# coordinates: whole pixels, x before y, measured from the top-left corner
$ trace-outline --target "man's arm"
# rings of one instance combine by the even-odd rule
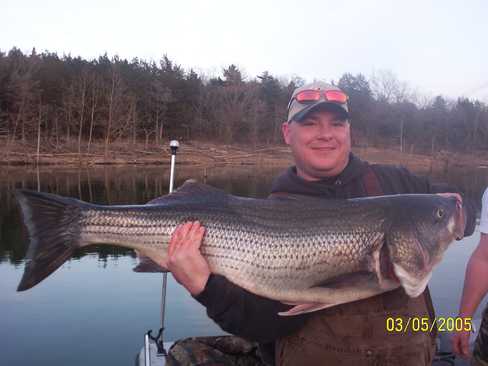
[[[197,300],[206,307],[208,316],[212,319],[225,331],[248,339],[260,342],[269,342],[294,332],[303,324],[304,316],[285,317],[279,316],[278,312],[288,310],[291,306],[255,295],[235,285],[222,276],[211,274],[207,262],[200,252],[200,247],[204,234],[204,228],[197,222],[189,222],[176,228],[169,243],[167,267],[172,273],[177,282],[184,286]]]
[[[471,256],[466,269],[465,280],[459,313],[459,317],[473,317],[474,314],[479,304],[488,291],[488,234],[481,233],[480,241],[477,247]],[[469,332],[457,332],[452,340],[453,348],[456,353],[466,357],[469,353]]]

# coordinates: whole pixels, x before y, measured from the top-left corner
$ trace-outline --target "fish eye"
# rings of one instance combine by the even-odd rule
[[[436,216],[438,219],[442,219],[444,215],[444,210],[442,208],[438,208],[436,211]]]

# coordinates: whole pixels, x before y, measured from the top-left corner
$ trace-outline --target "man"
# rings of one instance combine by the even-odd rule
[[[367,299],[341,305],[311,314],[292,317],[279,317],[278,312],[288,310],[290,306],[254,295],[236,286],[223,277],[211,274],[198,249],[205,231],[198,223],[187,223],[177,229],[170,243],[169,268],[178,282],[185,286],[195,298],[207,308],[207,314],[226,331],[261,343],[263,354],[268,356],[267,361],[279,365],[430,365],[434,350],[433,334],[425,333],[388,334],[386,330],[386,318],[390,316],[399,317],[435,317],[428,290],[415,299],[409,298],[401,288]],[[288,108],[288,120],[281,125],[284,138],[291,149],[296,165],[290,168],[274,181],[271,196],[277,198],[291,194],[300,194],[326,198],[348,198],[386,194],[451,192],[445,187],[434,187],[425,179],[413,175],[404,168],[381,165],[370,165],[352,154],[347,96],[338,88],[324,83],[314,83],[294,90]],[[468,208],[466,235],[470,235],[474,227],[474,216]]]
[[[480,240],[467,265],[463,293],[459,313],[459,317],[470,317],[472,318],[479,304],[488,291],[488,187],[484,193],[482,199],[482,206],[480,220]],[[482,322],[473,352],[472,365],[481,366],[488,366],[488,305],[483,312]],[[469,357],[469,331],[461,331],[456,333],[452,339],[453,350],[463,357]]]

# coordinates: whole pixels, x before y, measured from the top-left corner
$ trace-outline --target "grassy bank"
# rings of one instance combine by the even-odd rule
[[[103,143],[92,143],[89,152],[83,151],[78,154],[76,142],[74,140],[72,144],[66,143],[55,148],[43,147],[38,155],[35,144],[16,142],[8,145],[0,143],[0,161],[0,165],[29,165],[33,164],[46,165],[59,165],[68,166],[138,164],[150,165],[159,164],[169,164],[170,151],[168,140],[161,144],[130,143],[124,142],[112,143],[106,152]],[[178,164],[205,165],[226,164],[233,165],[251,164],[276,165],[286,165],[292,160],[287,147],[283,145],[267,146],[254,146],[234,144],[229,145],[199,141],[185,141],[180,143],[180,148],[178,152]]]

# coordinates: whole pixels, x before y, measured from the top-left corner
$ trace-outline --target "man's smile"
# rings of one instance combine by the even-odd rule
[[[312,147],[311,148],[311,149],[316,150],[327,151],[331,151],[336,149],[336,147],[330,146],[314,146]]]

